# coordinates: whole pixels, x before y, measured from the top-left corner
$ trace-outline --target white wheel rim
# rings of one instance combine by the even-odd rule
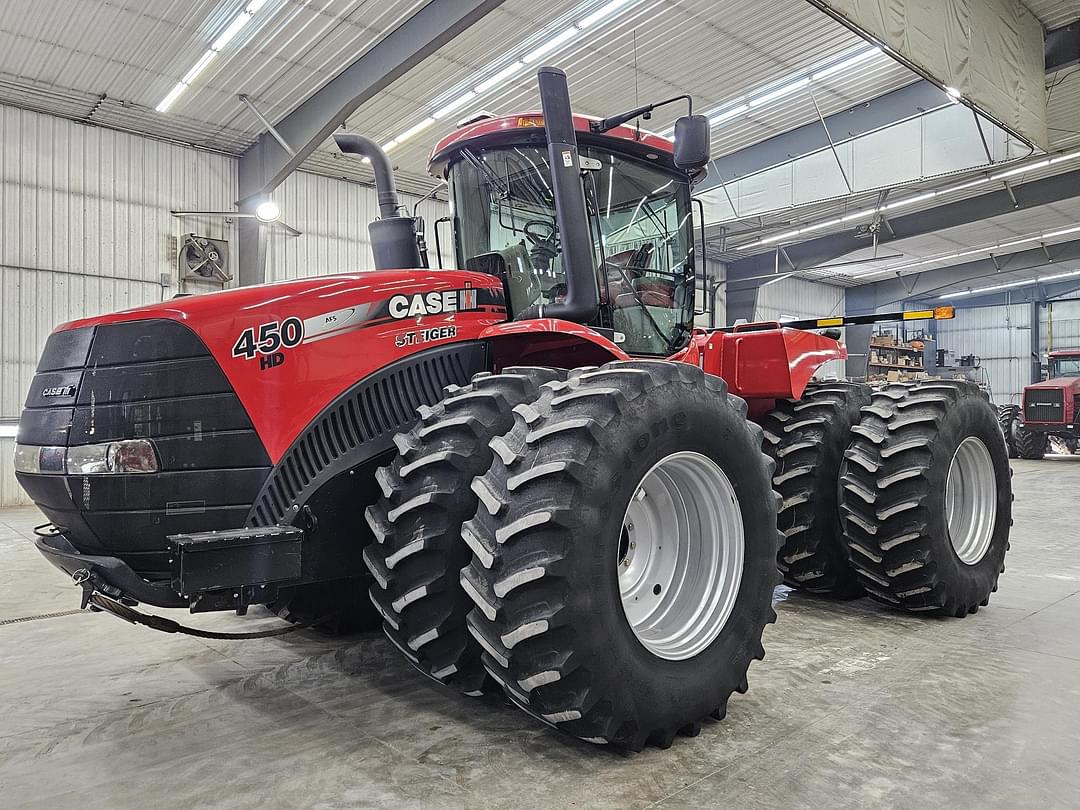
[[[702,454],[687,451],[674,453],[657,462],[640,481],[624,515],[617,562],[620,591],[625,616],[638,641],[655,656],[669,660],[685,660],[698,654],[716,640],[734,609],[743,572],[745,543],[741,510],[732,484],[717,464]]]
[[[984,557],[990,545],[996,521],[997,505],[997,483],[992,459],[988,450],[981,440],[972,436],[961,442],[953,457],[948,474],[945,497],[946,522],[951,543],[957,556],[965,564],[974,565]]]

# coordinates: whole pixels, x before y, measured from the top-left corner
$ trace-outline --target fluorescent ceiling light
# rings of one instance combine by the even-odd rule
[[[991,175],[990,180],[998,180],[1037,169],[1050,165],[1050,159],[1046,159],[1032,164],[1028,164],[1021,166],[1002,172]]]
[[[1080,232],[1080,226],[1075,226],[1064,229],[1045,233],[1042,236],[1043,239],[1048,239],[1063,235]]]
[[[1048,276],[1043,276],[967,290],[946,294],[939,297],[943,299],[968,296],[1023,286],[1027,286],[1072,277],[1080,276],[1080,270],[1077,270]]]
[[[17,425],[13,424],[0,424],[0,438],[15,438],[17,435]]]
[[[237,15],[213,43],[210,48],[215,51],[221,51],[251,19],[253,15],[245,11]]]
[[[550,39],[545,43],[524,56],[522,60],[525,64],[529,64],[538,60],[549,53],[555,50],[579,33],[580,29],[573,25]]]
[[[181,84],[190,85],[195,79],[217,54],[215,50],[208,50],[203,55],[181,80]]]
[[[398,144],[402,143],[434,124],[436,120],[434,117],[427,117],[395,138],[394,141]]]
[[[484,93],[498,85],[526,66],[520,61],[516,61],[477,85],[473,90],[477,93]]]
[[[809,71],[791,76],[745,94],[739,99],[728,103],[726,107],[718,108],[707,115],[712,123],[723,121],[746,112],[752,107],[758,107],[801,89],[813,81],[844,72],[874,56],[880,55],[884,52],[877,46],[864,48],[860,45],[860,50],[849,56],[831,64],[823,63],[821,67],[811,67]],[[669,135],[674,129],[669,127],[667,131]]]
[[[187,87],[183,82],[178,82],[170,91],[162,101],[155,108],[157,112],[162,113],[166,112]]]
[[[437,120],[442,118],[463,106],[477,96],[476,91],[469,91],[448,103],[438,110],[432,113],[431,117]]]
[[[752,108],[766,104],[795,92],[808,85],[810,81],[810,77],[804,77],[750,99],[747,104]]]
[[[710,124],[717,124],[736,116],[740,115],[750,109],[748,104],[743,103],[729,109],[721,112],[709,118]]]
[[[236,15],[225,29],[213,42],[194,65],[155,108],[158,113],[165,113],[178,98],[214,58],[216,54],[222,50],[265,4],[266,0],[251,0],[242,12]]]
[[[811,81],[817,82],[829,76],[846,71],[872,57],[882,53],[880,49],[876,47],[872,47],[860,51],[853,56],[812,73],[810,77]]]
[[[1062,278],[1073,277],[1080,275],[1080,270],[1076,270],[1074,271],[1039,277],[1039,280],[1044,282],[1047,281],[1057,280]]]
[[[981,177],[960,185],[941,190],[939,193],[944,194],[960,191],[985,183],[990,182],[990,177]]]
[[[938,191],[931,191],[916,196],[895,201],[884,206],[881,210],[886,211],[910,205],[930,199],[938,195]]]
[[[627,4],[631,0],[613,0],[594,12],[585,17],[578,23],[578,27],[582,29],[586,28],[610,16],[620,8]]]

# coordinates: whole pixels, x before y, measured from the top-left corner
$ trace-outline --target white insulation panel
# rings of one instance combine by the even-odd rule
[[[235,248],[236,226],[222,217],[175,217],[170,211],[234,211],[237,194],[237,161],[233,157],[0,105],[0,313],[0,420],[17,419],[47,336],[60,323],[160,301],[178,292],[174,241],[184,232],[226,240]],[[375,190],[368,186],[300,172],[292,175],[274,195],[282,207],[282,219],[303,232],[294,238],[275,226],[268,241],[267,281],[372,268],[366,224],[377,214]],[[0,439],[0,506],[28,502],[15,482],[11,464],[14,440]],[[422,203],[434,260],[433,221],[448,212],[445,202]],[[415,197],[402,197],[411,212]],[[235,252],[231,270],[236,275]]]

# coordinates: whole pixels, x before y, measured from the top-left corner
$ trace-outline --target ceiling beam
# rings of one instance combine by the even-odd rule
[[[999,269],[991,259],[981,259],[945,268],[920,272],[848,288],[846,292],[846,309],[848,315],[865,314],[914,300],[936,299],[949,292],[954,292],[1018,280],[1016,274],[1049,266],[1055,268],[1046,275],[1080,268],[1073,263],[1080,258],[1080,239],[1048,247],[1053,262],[1049,261],[1041,246],[998,258]]]
[[[1080,196],[1080,169],[1064,174],[1011,186],[1012,195],[1005,189],[889,219],[889,228],[879,230],[879,244],[920,236],[1006,214]],[[784,246],[793,263],[800,269],[811,268],[835,260],[869,246],[869,238],[855,236],[854,229]],[[728,263],[728,279],[733,282],[775,272],[775,251],[770,251]]]
[[[500,5],[505,0],[431,0],[427,4],[367,51],[348,67],[273,126],[281,140],[266,132],[260,134],[254,144],[240,156],[238,169],[240,211],[247,211],[279,185],[359,107]],[[253,219],[241,219],[239,247],[239,283],[243,285],[262,282],[264,277],[265,230]],[[281,141],[290,145],[291,151],[284,148]]]
[[[1047,32],[1045,42],[1045,49],[1046,69],[1048,73],[1057,71],[1080,63],[1080,19],[1069,25]]]

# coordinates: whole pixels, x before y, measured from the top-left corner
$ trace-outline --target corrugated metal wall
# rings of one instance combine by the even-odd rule
[[[170,214],[170,208],[228,209],[236,198],[235,159],[21,110],[0,106],[0,313],[0,418],[17,417],[45,338],[55,325],[69,320],[153,302],[176,291],[163,289],[160,274],[176,274],[168,242],[181,231],[182,222]],[[11,469],[13,439],[0,440],[0,505],[24,500]],[[183,229],[228,238],[221,221],[184,220]]]
[[[282,210],[282,221],[303,232],[299,237],[290,236],[280,228],[273,229],[267,248],[267,280],[275,280],[374,269],[366,225],[378,215],[376,195],[371,187],[304,172],[296,172],[273,193]],[[436,266],[434,230],[435,219],[448,215],[448,204],[429,200],[421,204],[419,212],[425,220],[431,263]],[[443,226],[444,260],[449,262],[449,229]],[[411,211],[416,197],[402,196],[402,201]]]
[[[778,321],[843,315],[845,311],[845,288],[793,278],[785,278],[765,285],[758,288],[753,320],[762,321]],[[844,364],[840,361],[825,363],[815,376],[819,378],[843,377],[845,373]]]
[[[1080,348],[1080,301],[1063,301],[1057,303],[1049,302],[1047,307],[1041,310],[1041,335],[1043,339],[1043,351]]]
[[[0,313],[0,419],[17,418],[45,338],[58,323],[153,302],[175,294],[177,274],[172,242],[180,233],[191,232],[235,242],[235,227],[221,219],[175,218],[169,210],[232,210],[237,196],[236,160],[232,157],[135,136],[0,105]],[[283,219],[304,232],[300,237],[287,237],[277,228],[268,245],[267,280],[371,268],[366,226],[376,210],[374,189],[361,185],[298,172],[275,195],[282,207]],[[0,506],[26,501],[11,468],[14,440],[0,438]],[[428,223],[430,244],[434,219],[447,213],[445,203],[426,203],[420,208]],[[162,273],[174,282],[172,287],[162,287]],[[410,207],[416,199],[403,198]]]
[[[996,404],[1018,403],[1024,386],[1030,382],[1030,361],[1031,321],[1029,304],[1010,305],[964,309],[957,309],[955,320],[937,322],[938,348],[950,351],[955,356],[950,358],[951,363],[956,357],[973,354],[981,358],[982,366],[988,378],[993,399]]]

